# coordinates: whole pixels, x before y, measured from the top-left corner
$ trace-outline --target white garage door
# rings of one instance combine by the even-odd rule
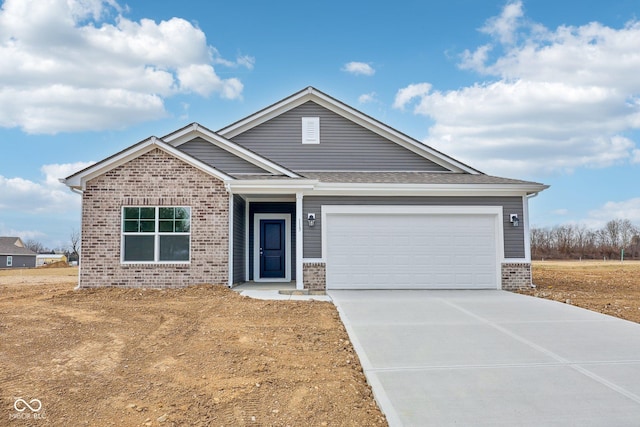
[[[377,213],[359,213],[355,214],[343,213],[327,213],[325,217],[325,232],[327,279],[327,287],[331,289],[475,289],[498,288],[497,214],[457,214],[434,213],[429,214]]]

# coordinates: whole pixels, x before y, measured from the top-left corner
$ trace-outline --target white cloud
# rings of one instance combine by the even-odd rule
[[[539,24],[527,22],[522,12],[522,2],[507,3],[500,17],[490,19],[481,31],[493,36],[492,43],[479,46],[475,51],[464,51],[460,67],[485,74],[494,80],[451,91],[434,91],[429,83],[412,84],[397,91],[394,107],[402,109],[412,105],[414,113],[430,117],[435,121],[425,142],[488,173],[519,176],[525,173],[554,172],[569,172],[582,167],[605,167],[626,162],[640,162],[640,152],[635,142],[626,135],[640,128],[640,42],[640,23],[632,22],[619,29],[610,28],[597,23],[576,27],[560,27],[550,31]]]
[[[597,228],[604,226],[609,221],[613,219],[627,219],[636,225],[640,225],[640,197],[617,202],[611,201],[607,202],[602,206],[589,212],[588,217],[585,222],[591,226]]]
[[[363,94],[358,97],[358,102],[361,104],[366,104],[371,103],[378,102],[377,95],[375,92],[373,92],[369,93]]]
[[[341,70],[354,75],[360,75],[371,76],[375,74],[375,70],[370,64],[362,62],[357,62],[350,62],[344,65],[344,66]]]
[[[211,48],[211,49],[215,64],[220,64],[232,68],[244,67],[250,70],[254,69],[255,62],[255,58],[248,55],[238,55],[235,61],[228,60],[222,57],[219,53],[216,48]]]
[[[400,89],[396,95],[393,106],[395,108],[402,109],[411,101],[415,98],[419,98],[423,99],[427,97],[432,88],[431,84],[427,83],[421,83],[417,84],[411,84],[404,88]]]
[[[499,16],[489,19],[480,31],[495,37],[503,44],[510,44],[515,42],[515,35],[520,19],[524,16],[522,2],[518,0],[507,3]]]
[[[53,212],[59,213],[78,211],[80,207],[80,197],[70,191],[68,187],[58,181],[59,178],[64,178],[90,165],[94,162],[78,162],[67,164],[51,164],[42,166],[41,171],[44,176],[42,181],[36,182],[18,177],[8,178],[0,175],[0,212],[5,211],[15,214],[19,212],[26,214],[44,214]]]
[[[29,230],[17,229],[6,226],[4,223],[0,223],[0,236],[20,237],[24,241],[31,239],[35,239],[36,240],[44,236],[46,234],[38,230]]]
[[[160,118],[166,115],[163,99],[181,93],[193,93],[206,97],[215,93],[226,99],[241,99],[243,84],[236,78],[222,79],[215,73],[214,64],[252,69],[255,60],[248,56],[239,56],[235,62],[225,61],[214,47],[208,45],[205,34],[197,27],[183,19],[173,18],[158,23],[147,18],[135,23],[123,16],[124,9],[114,0],[5,0],[0,11],[0,122],[1,127],[19,127],[29,133],[44,133],[121,128],[138,122]]]

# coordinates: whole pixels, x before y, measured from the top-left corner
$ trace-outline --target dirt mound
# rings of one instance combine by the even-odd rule
[[[69,267],[68,263],[65,261],[60,261],[52,263],[46,264],[45,264],[38,268],[65,268]]]
[[[41,400],[44,419],[33,421],[33,425],[112,425],[123,426],[156,425],[228,426],[259,425],[281,426],[332,425],[356,426],[387,425],[376,404],[334,305],[325,302],[252,300],[222,286],[200,286],[183,289],[153,290],[103,288],[74,291],[75,283],[34,286],[0,286],[0,361],[0,418],[6,420],[14,414],[13,406],[17,398]]]

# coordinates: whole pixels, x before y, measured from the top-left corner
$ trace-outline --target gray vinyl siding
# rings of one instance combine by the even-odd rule
[[[303,198],[303,218],[306,218],[308,213],[316,213],[316,221],[314,227],[309,227],[306,221],[304,221],[304,239],[303,254],[304,258],[322,258],[321,240],[322,230],[321,207],[325,205],[413,205],[434,206],[438,205],[447,206],[503,206],[503,227],[505,258],[524,258],[525,254],[524,245],[524,228],[522,222],[519,227],[514,227],[509,221],[509,214],[518,214],[519,218],[523,219],[523,204],[522,197],[376,197],[311,196]]]
[[[309,101],[233,138],[233,141],[287,168],[298,171],[447,171],[443,167],[410,151],[351,121],[313,102]],[[320,117],[320,144],[302,144],[302,117]]]
[[[245,281],[246,259],[246,230],[245,226],[246,204],[243,198],[237,195],[234,195],[233,204],[233,272],[232,283],[240,283]]]
[[[249,272],[250,280],[254,279],[254,270],[253,266],[254,260],[254,215],[257,213],[278,213],[291,214],[291,242],[287,242],[291,247],[291,279],[296,280],[296,226],[296,207],[295,203],[281,202],[253,202],[249,204]]]
[[[26,255],[0,255],[0,269],[15,268],[34,268],[36,263],[36,258],[34,254],[34,256]],[[7,267],[7,256],[12,256],[12,267]]]
[[[198,137],[179,146],[178,149],[207,164],[227,174],[242,173],[253,173],[264,174],[269,172],[221,148]]]

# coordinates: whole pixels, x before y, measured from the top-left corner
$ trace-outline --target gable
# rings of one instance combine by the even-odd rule
[[[287,168],[298,171],[401,171],[444,172],[450,170],[385,138],[378,134],[312,101],[308,101],[248,130],[231,138],[232,141]],[[302,117],[319,117],[320,142],[316,144],[302,144]]]
[[[177,149],[154,137],[151,137],[95,164],[84,169],[60,181],[69,187],[83,190],[87,182],[92,179],[102,175],[120,166],[140,157],[149,152],[157,149],[198,169],[221,180],[228,180],[232,179],[230,176],[187,154]]]
[[[163,192],[167,195],[184,197],[189,195],[185,181],[196,180],[200,182],[206,182],[209,187],[224,186],[225,179],[220,176],[213,175],[158,147],[153,147],[152,149],[98,175],[92,177],[86,183],[85,190],[91,193],[102,192],[107,194],[114,193],[122,193],[124,198],[137,197],[145,198],[155,191]]]
[[[197,137],[185,143],[176,148],[203,162],[227,174],[271,174],[270,172],[233,154],[228,151],[206,141],[202,137]]]
[[[0,237],[0,255],[22,255],[35,256],[36,253],[25,247],[23,241],[18,237]]]

